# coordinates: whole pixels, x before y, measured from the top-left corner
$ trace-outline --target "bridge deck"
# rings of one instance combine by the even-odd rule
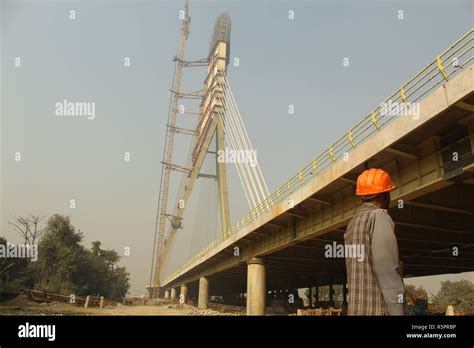
[[[405,264],[405,275],[414,276],[461,272],[474,270],[474,175],[472,149],[474,142],[473,127],[474,97],[473,91],[474,69],[469,65],[466,69],[424,98],[420,103],[420,114],[418,119],[408,116],[399,117],[350,152],[347,161],[340,160],[283,200],[206,253],[199,256],[162,282],[164,289],[195,281],[204,275],[214,277],[217,287],[234,287],[245,289],[246,261],[255,256],[265,256],[267,261],[267,277],[269,285],[287,281],[304,286],[309,279],[318,279],[319,283],[343,282],[345,278],[344,259],[324,258],[324,245],[343,241],[344,229],[360,202],[354,195],[356,178],[367,161],[371,167],[383,167],[391,173],[398,188],[393,192],[390,212],[396,223],[396,231],[401,257]],[[452,152],[458,152],[460,161],[452,162]],[[453,247],[459,248],[459,256],[453,256]],[[403,209],[399,209],[397,205],[399,199],[403,200]],[[239,247],[239,256],[235,256],[235,247]]]

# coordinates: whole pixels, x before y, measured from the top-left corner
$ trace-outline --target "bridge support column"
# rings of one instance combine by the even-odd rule
[[[186,284],[182,284],[181,286],[180,293],[180,303],[186,304],[187,302],[188,288]]]
[[[264,260],[261,258],[252,258],[247,262],[248,266],[247,275],[247,315],[265,315],[266,303],[266,270]]]
[[[334,296],[333,282],[331,278],[329,286],[329,302],[331,307],[334,307],[333,294]]]
[[[347,296],[348,292],[347,284],[345,283],[342,284],[343,290],[343,308],[346,308],[348,304]]]
[[[202,276],[199,280],[199,284],[198,303],[198,308],[201,309],[206,309],[208,308],[209,288],[209,283],[208,278]]]
[[[176,299],[176,290],[177,289],[173,288],[171,290],[171,301],[177,300]]]
[[[319,282],[316,282],[315,293],[315,307],[320,307],[319,296]]]
[[[474,116],[471,115],[468,119],[467,124],[471,145],[471,150],[474,155]]]
[[[308,290],[309,296],[309,308],[313,307],[312,306],[312,289],[311,284],[308,289],[310,290]]]
[[[170,290],[166,290],[164,295],[164,299],[167,300],[169,299],[169,294],[170,296],[169,291]]]

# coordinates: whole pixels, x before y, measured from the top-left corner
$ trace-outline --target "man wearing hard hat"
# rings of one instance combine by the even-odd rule
[[[372,168],[364,171],[358,178],[356,195],[360,196],[363,203],[347,226],[344,241],[346,247],[355,246],[363,248],[365,258],[346,257],[348,292],[348,315],[403,315],[403,301],[404,287],[402,275],[402,267],[400,262],[397,242],[394,232],[394,223],[387,211],[390,201],[390,191],[396,189],[388,173],[381,169]]]

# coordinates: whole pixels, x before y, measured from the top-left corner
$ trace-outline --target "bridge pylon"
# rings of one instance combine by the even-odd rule
[[[191,167],[187,168],[172,165],[168,162],[162,162],[165,167],[179,167],[180,171],[186,171],[187,176],[185,185],[178,206],[174,207],[174,212],[170,214],[166,212],[162,201],[160,201],[161,207],[159,217],[161,221],[165,221],[166,215],[171,222],[169,229],[168,237],[164,239],[160,253],[156,255],[154,271],[153,285],[147,287],[151,297],[158,297],[160,286],[160,275],[168,260],[168,255],[174,241],[177,230],[181,228],[181,222],[197,178],[207,178],[216,180],[218,188],[221,223],[223,239],[228,235],[230,221],[227,175],[226,165],[225,161],[220,161],[218,154],[225,152],[225,133],[223,119],[219,115],[225,115],[223,101],[224,95],[225,75],[229,61],[230,45],[230,34],[231,26],[230,17],[227,13],[223,13],[217,18],[210,44],[209,54],[207,60],[207,76],[204,81],[204,88],[197,127],[191,134],[195,137],[194,148],[192,154]],[[204,161],[209,154],[215,156],[216,174],[201,173]],[[178,65],[186,63],[181,56],[178,61]],[[215,148],[212,147],[215,142]]]

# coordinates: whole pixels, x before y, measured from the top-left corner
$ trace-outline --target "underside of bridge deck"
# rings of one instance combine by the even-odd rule
[[[405,277],[410,277],[474,271],[474,211],[473,207],[474,187],[472,183],[458,182],[419,197],[404,204],[403,208],[393,207],[389,211],[396,225],[396,233],[401,260],[404,264]],[[267,289],[281,289],[300,288],[317,285],[346,284],[345,258],[341,257],[327,257],[327,247],[344,243],[345,225],[319,236],[296,243],[264,256],[267,270]],[[247,269],[245,262],[211,276],[211,295],[246,293]]]

